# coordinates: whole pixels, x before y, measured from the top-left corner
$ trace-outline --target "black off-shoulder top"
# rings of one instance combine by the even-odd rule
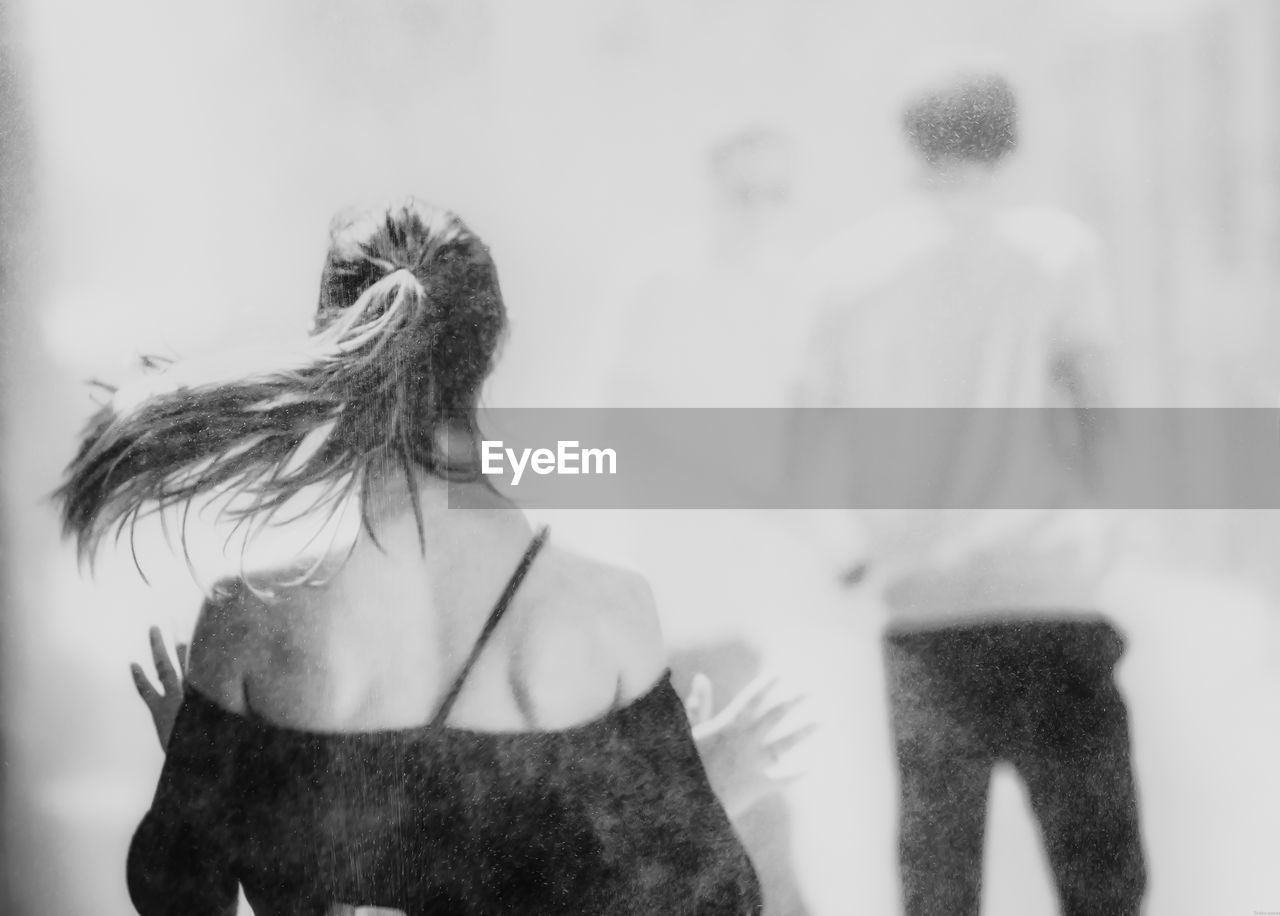
[[[438,714],[426,727],[366,732],[315,732],[284,728],[226,710],[188,686],[152,805],[133,837],[127,866],[130,895],[141,916],[226,916],[235,912],[239,884],[257,916],[323,916],[339,904],[396,909],[410,916],[513,914],[747,914],[761,911],[760,889],[753,867],[707,780],[684,709],[668,674],[643,696],[586,724],[555,731],[489,732],[447,727],[445,720],[462,683],[545,537],[545,529],[531,546]]]

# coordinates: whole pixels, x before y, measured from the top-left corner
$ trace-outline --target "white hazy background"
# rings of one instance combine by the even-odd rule
[[[742,126],[771,125],[789,134],[796,152],[793,238],[803,251],[887,199],[910,166],[896,131],[896,91],[912,60],[950,46],[979,49],[1002,61],[1022,92],[1025,142],[1015,169],[1037,199],[1072,210],[1104,234],[1120,297],[1125,404],[1272,407],[1280,402],[1280,6],[1267,0],[615,0],[350,2],[287,0],[190,5],[132,0],[9,0],[2,21],[10,72],[8,255],[4,320],[4,567],[3,655],[6,914],[129,914],[123,864],[128,838],[149,799],[162,758],[127,674],[153,620],[185,639],[200,594],[178,564],[152,551],[144,586],[125,553],[104,557],[95,580],[79,574],[47,501],[89,410],[85,379],[127,377],[138,354],[197,355],[248,341],[287,340],[301,334],[312,307],[331,213],[410,192],[456,208],[493,246],[512,317],[512,338],[486,399],[497,407],[600,404],[629,289],[703,247],[713,219],[705,172],[708,146]],[[1148,913],[1181,916],[1280,910],[1280,610],[1280,524],[1275,513],[1156,513],[1108,599],[1131,640],[1119,677],[1130,699],[1150,873]],[[810,693],[823,727],[812,778],[791,791],[795,867],[813,913],[893,912],[893,786],[873,610],[802,585],[784,615],[744,608],[777,649],[769,663]],[[998,773],[992,803],[984,912],[992,916],[1056,912],[1039,842],[1017,782]],[[619,520],[580,512],[557,519],[557,538],[626,560]],[[726,328],[726,344],[768,328]],[[803,322],[805,315],[782,308],[777,320]]]

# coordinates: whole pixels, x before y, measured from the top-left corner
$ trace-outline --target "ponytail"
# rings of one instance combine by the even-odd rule
[[[138,386],[115,391],[112,400],[91,419],[80,448],[55,496],[60,505],[64,537],[74,537],[81,559],[93,557],[104,536],[114,528],[118,537],[143,517],[183,506],[182,546],[186,550],[185,519],[192,502],[201,496],[231,496],[219,514],[262,530],[285,504],[304,491],[316,491],[309,510],[326,509],[330,519],[353,499],[359,499],[362,526],[373,536],[365,504],[372,468],[393,462],[409,476],[420,538],[423,520],[410,470],[415,465],[436,471],[438,463],[432,430],[447,409],[429,366],[442,329],[422,281],[408,268],[391,269],[310,338],[301,350],[275,357],[250,373],[229,379],[226,366],[202,373],[200,364],[144,362],[154,372]]]

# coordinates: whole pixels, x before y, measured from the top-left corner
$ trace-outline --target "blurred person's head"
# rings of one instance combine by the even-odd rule
[[[708,156],[708,166],[714,191],[720,204],[729,209],[744,212],[773,210],[790,202],[793,190],[793,149],[789,137],[778,129],[767,126],[751,126],[736,131],[724,137],[712,146]]]
[[[718,257],[734,262],[781,256],[790,228],[789,215],[794,189],[794,148],[789,136],[773,126],[756,125],[737,129],[722,136],[709,149],[707,164],[713,209],[712,242]]]
[[[381,209],[334,219],[312,333],[301,348],[235,363],[227,358],[148,365],[163,370],[131,388],[120,389],[92,420],[59,494],[65,534],[76,537],[82,553],[91,553],[106,532],[131,526],[139,516],[226,492],[242,498],[230,515],[264,528],[282,507],[304,492],[333,513],[355,498],[368,527],[364,498],[382,473],[398,470],[411,479],[414,468],[446,477],[456,470],[448,446],[452,430],[474,431],[479,391],[492,368],[507,321],[495,266],[485,245],[455,214],[411,198]]]
[[[996,72],[957,71],[918,87],[909,96],[902,110],[902,125],[909,142],[933,174],[957,179],[991,172],[1015,150],[1018,144],[1018,114],[1015,94],[1008,80]]]

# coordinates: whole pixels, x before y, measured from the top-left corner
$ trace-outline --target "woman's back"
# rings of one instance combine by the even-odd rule
[[[440,706],[535,534],[522,514],[508,507],[456,509],[447,507],[447,485],[427,477],[418,486],[425,534],[421,541],[403,484],[396,478],[373,508],[375,540],[362,536],[349,557],[320,585],[299,585],[268,601],[244,586],[223,590],[224,599],[206,606],[191,648],[191,685],[232,712],[250,713],[282,726],[323,731],[355,731],[411,727],[428,723]],[[642,578],[548,545],[531,565],[468,676],[450,716],[450,724],[486,732],[562,728],[587,721],[646,692],[663,673],[663,647],[651,595]]]
[[[376,552],[359,547],[325,587],[293,592],[268,605],[243,587],[207,607],[191,651],[191,680],[153,806],[130,847],[130,890],[141,913],[222,913],[240,884],[258,915],[325,913],[335,904],[391,907],[407,913],[750,913],[760,906],[756,876],[702,768],[681,701],[663,674],[656,616],[642,580],[549,547],[514,512],[456,513],[443,522],[429,507],[436,488],[425,487],[426,551],[401,531],[397,514],[381,515]]]

